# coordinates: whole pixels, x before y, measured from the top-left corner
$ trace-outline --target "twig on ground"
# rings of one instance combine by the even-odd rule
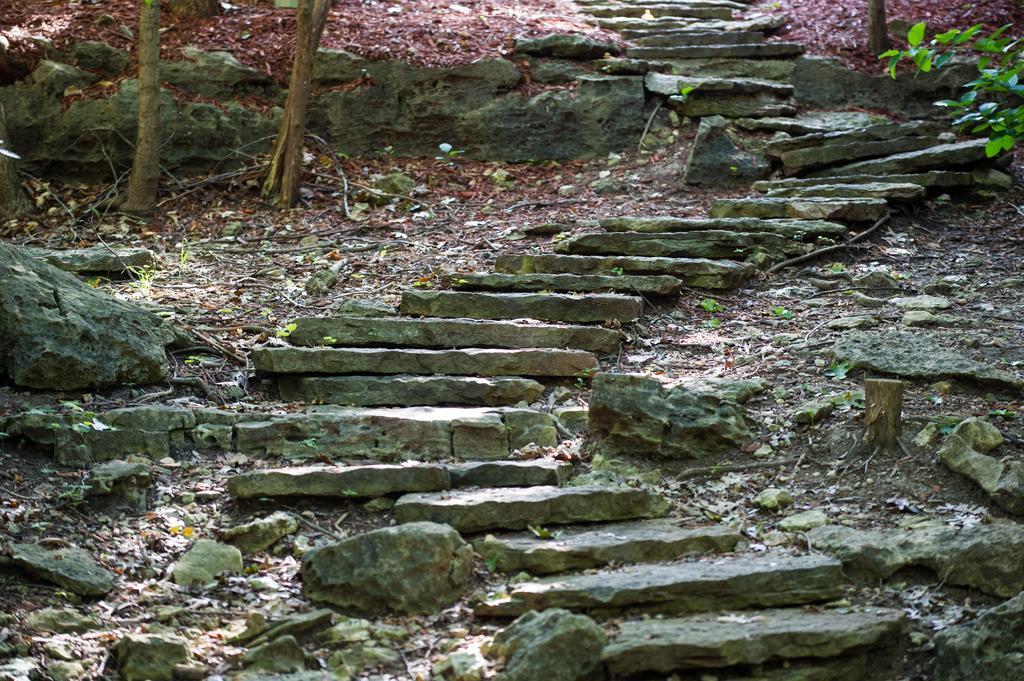
[[[766,468],[787,466],[798,461],[797,457],[787,459],[726,465],[710,466],[695,468],[683,471],[675,476],[675,479],[680,480],[692,479],[696,477],[713,476],[721,473],[736,472]]]
[[[856,235],[844,243],[822,248],[809,253],[786,260],[774,266],[767,270],[767,274],[771,274],[783,269],[818,257],[827,253],[833,252],[847,248],[870,235],[889,220],[891,214],[887,214],[866,230]]]

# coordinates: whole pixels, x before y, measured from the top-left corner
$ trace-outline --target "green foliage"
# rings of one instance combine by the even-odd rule
[[[699,303],[698,305],[707,312],[712,313],[724,311],[724,307],[716,300],[712,298],[706,298]]]
[[[561,535],[561,531],[553,530],[544,527],[540,525],[528,525],[528,530],[536,537],[540,539],[555,539]]]
[[[838,363],[832,361],[824,373],[825,375],[836,380],[844,380],[852,367],[851,363],[847,361],[843,361]]]
[[[783,306],[771,307],[771,314],[775,317],[788,320],[794,318],[794,313]]]
[[[289,323],[283,327],[276,330],[276,336],[280,338],[286,338],[290,336],[297,328],[297,323]]]
[[[989,35],[981,35],[982,27],[979,23],[964,30],[955,29],[934,35],[930,41],[925,42],[926,23],[914,24],[907,36],[909,48],[905,50],[889,50],[879,56],[889,61],[889,73],[895,80],[897,65],[906,58],[912,61],[919,72],[928,72],[941,68],[962,50],[971,51],[978,55],[979,77],[965,84],[966,93],[958,99],[940,101],[936,104],[950,109],[954,124],[974,134],[985,133],[989,139],[986,149],[987,156],[994,157],[1012,148],[1024,135],[1024,85],[1019,81],[1024,70],[1024,39],[1004,36],[1011,26],[1007,24]]]

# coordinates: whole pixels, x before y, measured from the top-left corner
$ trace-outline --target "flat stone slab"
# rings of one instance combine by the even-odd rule
[[[253,365],[257,371],[276,374],[318,373],[323,374],[425,374],[499,376],[575,376],[583,372],[597,369],[597,360],[591,352],[575,350],[535,349],[470,349],[448,350],[357,348],[287,348],[270,347],[254,349],[251,354]]]
[[[690,555],[731,552],[743,537],[737,530],[725,526],[691,529],[684,529],[665,519],[613,524],[596,527],[566,529],[553,538],[543,539],[530,534],[487,536],[474,544],[474,549],[501,571],[512,574],[523,571],[535,574],[548,574],[606,566],[610,564],[669,561]]]
[[[557,608],[603,612],[616,611],[638,611],[669,614],[683,614],[728,609],[787,606],[824,601],[836,598],[842,593],[842,562],[820,555],[795,556],[762,554],[755,557],[746,556],[670,564],[638,565],[616,570],[566,576],[562,575],[514,585],[510,588],[508,597],[484,602],[477,609],[478,614],[515,616],[525,611]]]
[[[809,134],[847,131],[887,121],[886,117],[867,113],[852,111],[816,111],[788,118],[737,119],[734,124],[747,130],[763,130],[773,132],[784,132],[790,135],[801,136]]]
[[[117,581],[116,575],[95,562],[87,552],[79,548],[69,546],[51,547],[36,543],[17,544],[11,543],[10,553],[13,563],[26,571],[73,593],[83,596],[103,596],[113,589]]]
[[[932,138],[948,129],[934,122],[913,121],[906,123],[894,123],[890,122],[860,127],[856,129],[809,134],[769,141],[765,148],[765,154],[780,158],[785,154],[796,150],[814,147],[837,146],[865,142],[889,141],[916,136],[917,137]]]
[[[892,155],[883,158],[861,161],[812,173],[811,176],[830,175],[889,174],[915,173],[920,171],[969,165],[988,161],[985,151],[986,139],[977,139],[964,142],[937,145],[925,149]]]
[[[673,47],[638,47],[628,48],[626,53],[628,57],[639,59],[697,59],[714,58],[737,59],[794,58],[803,54],[805,50],[803,44],[780,42],[765,42],[765,43],[685,46]]]
[[[144,248],[122,248],[112,249],[101,246],[89,248],[45,251],[38,254],[37,258],[65,271],[81,274],[95,274],[120,275],[139,269],[155,267],[156,259],[152,251]]]
[[[559,291],[563,292],[602,291],[611,291],[665,296],[678,294],[684,283],[675,277],[663,275],[600,275],[552,274],[457,273],[444,276],[442,280],[443,285],[455,289],[510,291]]]
[[[453,487],[473,487],[488,488],[511,487],[560,486],[568,481],[572,473],[572,465],[566,462],[537,459],[539,460],[470,462],[448,466]]]
[[[736,218],[743,217],[766,218],[790,218],[816,220],[874,221],[882,218],[889,213],[888,203],[883,199],[853,199],[807,198],[796,199],[782,198],[749,198],[747,199],[718,199],[711,205],[710,216],[718,218]]]
[[[610,320],[631,321],[642,316],[644,303],[643,298],[610,294],[589,294],[577,295],[550,293],[488,293],[437,291],[414,291],[403,291],[400,309],[403,314],[450,318],[513,319],[533,318],[543,321],[554,321],[572,323],[600,323]]]
[[[717,31],[695,32],[684,29],[668,29],[660,32],[630,31],[633,35],[625,36],[635,45],[647,47],[661,47],[736,44],[750,44],[763,42],[765,38],[764,33],[759,31],[737,31],[729,32]]]
[[[712,669],[815,658],[835,658],[869,649],[899,649],[908,632],[906,616],[897,609],[870,608],[863,610],[846,609],[823,611],[788,609],[726,613],[708,613],[681,618],[632,621],[620,624],[618,632],[602,653],[602,659],[614,676],[631,676],[644,673],[666,673],[686,669]]]
[[[1008,371],[997,369],[949,349],[943,342],[925,333],[900,331],[868,332],[854,331],[843,335],[834,344],[831,351],[837,361],[847,360],[853,367],[909,379],[927,380],[958,379],[1018,390],[1024,388],[1024,380]]]
[[[396,464],[375,464],[354,466],[312,467],[292,467],[252,471],[232,476],[227,481],[228,493],[237,498],[248,498],[294,496],[335,497],[377,497],[396,493],[441,491],[451,488],[451,479],[447,468],[439,464],[419,463]]]
[[[679,94],[681,88],[692,88],[703,93],[747,94],[766,93],[783,96],[793,95],[794,88],[791,84],[762,79],[752,78],[698,77],[651,72],[645,76],[645,87],[648,91],[665,96],[674,96]]]
[[[344,408],[329,406],[309,407],[305,412],[283,415],[253,415],[234,425],[229,446],[234,450],[250,455],[308,459],[318,455],[338,459],[372,459],[388,462],[447,459],[476,460],[504,460],[515,450],[529,445],[556,446],[559,440],[552,415],[528,409],[506,408],[426,407],[392,408]]]
[[[769,31],[779,28],[787,23],[788,17],[781,13],[759,15],[740,20],[713,20],[687,21],[676,18],[630,18],[598,19],[600,27],[621,31],[626,38],[637,37],[637,33],[661,32],[666,30],[693,33],[724,32]]]
[[[941,582],[951,585],[970,587],[995,596],[1010,597],[1024,591],[1024,569],[1020,558],[1024,553],[1024,526],[1007,520],[995,520],[989,524],[957,529],[939,522],[927,522],[914,529],[861,530],[837,525],[827,525],[810,530],[808,538],[812,546],[841,560],[847,572],[853,576],[873,581],[887,578],[906,567],[923,567],[935,572]]]
[[[823,146],[806,147],[785,152],[781,156],[784,173],[788,175],[795,175],[811,169],[847,163],[854,161],[925,149],[942,143],[937,137],[912,136],[887,140],[839,143],[834,143]]]
[[[525,488],[495,488],[435,494],[409,494],[400,498],[395,507],[396,518],[400,523],[426,521],[450,524],[461,532],[477,532],[492,529],[526,529],[528,525],[569,524],[657,517],[667,512],[667,504],[661,496],[645,490],[626,488],[544,486]]]
[[[827,198],[869,198],[902,201],[919,201],[925,199],[927,195],[927,189],[919,184],[880,182],[878,183],[848,184],[843,183],[810,185],[804,186],[772,189],[767,192],[767,196],[771,198],[806,198],[810,197]]]
[[[340,317],[318,317],[293,319],[296,327],[287,338],[289,343],[302,346],[379,347],[444,348],[573,348],[598,352],[616,352],[621,338],[617,331],[594,327],[545,324],[526,324],[507,321],[485,321],[466,319],[435,319]]]
[[[763,249],[777,254],[792,255],[803,253],[807,245],[777,234],[765,233],[741,233],[718,230],[707,231],[667,233],[612,232],[583,234],[564,240],[556,245],[555,250],[560,253],[590,255],[617,255],[659,257],[741,258],[747,257]]]
[[[672,96],[668,98],[669,107],[680,115],[690,117],[706,117],[718,115],[727,118],[748,118],[789,116],[797,114],[797,109],[793,103],[774,94],[768,93],[738,94],[707,92],[698,92],[685,96]]]
[[[813,187],[829,184],[854,185],[883,183],[910,184],[926,187],[969,187],[975,184],[974,174],[967,172],[933,170],[920,173],[876,175],[867,174],[834,176],[825,176],[813,178],[790,178],[779,180],[758,181],[753,184],[753,190],[760,192],[770,192],[777,189]]]
[[[802,240],[811,240],[820,236],[841,236],[849,230],[842,224],[820,220],[737,218],[684,218],[669,216],[628,217],[608,218],[599,221],[600,226],[608,232],[669,233],[713,230],[759,233],[771,233]]]
[[[684,4],[668,3],[636,5],[622,4],[594,5],[584,5],[577,8],[582,12],[598,18],[644,17],[648,13],[656,17],[675,17],[705,19],[720,19],[727,20],[732,19],[734,9],[743,10],[745,5],[733,3],[736,7],[715,3],[704,3],[697,0]]]
[[[542,384],[530,379],[445,376],[416,376],[412,375],[380,376],[294,376],[282,375],[276,381],[278,395],[282,400],[326,404],[337,404],[362,407],[377,406],[435,406],[454,405],[495,406],[512,405],[522,402],[532,403],[541,399],[544,389]]]
[[[496,271],[510,273],[557,272],[573,274],[613,274],[617,270],[629,275],[652,274],[668,274],[681,280],[685,286],[700,288],[732,288],[742,285],[756,270],[752,264],[728,260],[714,260],[703,258],[672,258],[617,256],[592,256],[540,254],[536,255],[499,255],[495,264]],[[616,333],[611,330],[599,329],[607,333]],[[618,335],[616,334],[616,349],[618,346]]]

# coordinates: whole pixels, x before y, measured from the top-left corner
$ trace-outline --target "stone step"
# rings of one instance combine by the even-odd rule
[[[597,527],[566,529],[553,538],[539,538],[531,534],[487,536],[474,544],[474,550],[501,571],[511,574],[523,571],[539,575],[606,566],[611,564],[644,563],[673,560],[690,555],[731,552],[743,537],[737,530],[725,526],[691,529],[683,529],[667,519],[604,525]]]
[[[792,81],[796,60],[779,58],[775,59],[739,59],[723,57],[658,60],[632,60],[625,58],[618,58],[624,66],[632,64],[636,67],[644,65],[641,74],[653,71],[697,78],[743,78],[786,83]],[[614,63],[610,58],[601,63]]]
[[[705,45],[742,44],[752,44],[764,42],[765,37],[764,33],[759,31],[737,31],[729,32],[717,31],[695,32],[684,30],[670,30],[654,33],[647,33],[643,32],[638,36],[631,38],[631,42],[638,46],[645,47],[675,47]]]
[[[679,95],[681,88],[693,88],[688,97],[707,95],[721,96],[728,95],[765,93],[787,97],[793,94],[794,89],[791,84],[762,79],[733,77],[732,78],[694,77],[651,72],[645,78],[645,88],[652,93],[668,96]]]
[[[400,498],[395,507],[396,519],[401,523],[426,521],[449,524],[461,532],[471,533],[494,529],[522,530],[531,525],[538,526],[623,520],[657,517],[667,512],[667,502],[655,493],[635,488],[595,487],[493,488],[445,493],[410,494]]]
[[[541,399],[544,389],[543,385],[533,380],[513,377],[501,378],[397,375],[393,376],[292,376],[284,375],[275,379],[279,399],[286,401],[345,405],[359,407],[424,406],[464,405],[481,406],[495,406],[512,405],[522,402],[532,403]]]
[[[534,349],[469,349],[447,350],[359,348],[323,348],[265,347],[252,350],[251,357],[255,371],[276,374],[387,374],[509,376],[538,376],[571,377],[598,369],[597,361],[592,353],[579,350]]]
[[[560,253],[590,255],[625,255],[629,256],[723,258],[746,258],[761,251],[774,255],[788,256],[803,253],[807,245],[777,234],[763,233],[739,233],[713,230],[696,232],[662,233],[613,232],[583,234],[561,241],[554,249]]]
[[[652,15],[656,18],[661,17],[732,20],[734,10],[742,10],[744,6],[733,3],[729,6],[718,3],[702,3],[697,0],[685,4],[669,3],[643,5],[627,4],[584,5],[578,8],[580,12],[598,18],[639,18]]]
[[[968,172],[932,170],[920,173],[884,175],[860,175],[826,176],[815,178],[792,178],[754,182],[753,190],[765,193],[778,189],[814,187],[824,184],[838,184],[851,185],[855,184],[902,183],[912,184],[928,188],[932,187],[947,188],[972,186],[975,182],[974,174]]]
[[[565,484],[572,475],[572,464],[551,459],[533,459],[520,461],[500,461],[470,462],[448,466],[453,487],[471,487],[484,488],[558,486]]]
[[[766,42],[751,44],[727,44],[672,47],[631,47],[626,50],[626,57],[641,59],[691,59],[724,58],[736,59],[795,58],[804,54],[804,46],[799,43],[777,42]]]
[[[760,130],[772,132],[782,132],[795,136],[802,136],[808,134],[847,131],[886,121],[885,116],[853,111],[815,111],[793,117],[779,118],[737,119],[734,124],[747,130]]]
[[[712,217],[737,217],[784,218],[838,220],[857,222],[878,220],[889,213],[888,203],[883,199],[840,199],[818,198],[789,199],[785,198],[748,198],[746,199],[719,199],[714,201],[709,212]]]
[[[909,137],[918,137],[933,138],[937,135],[945,132],[949,129],[935,122],[919,121],[904,123],[894,123],[890,122],[860,127],[850,130],[815,133],[773,140],[766,145],[765,152],[768,156],[779,158],[784,154],[806,148],[901,139]]]
[[[327,317],[299,318],[292,321],[296,327],[287,338],[289,343],[302,346],[382,347],[441,348],[570,348],[606,353],[617,352],[621,338],[618,331],[590,326],[571,326],[533,323],[528,324],[505,321],[485,321],[468,319]]]
[[[254,414],[226,429],[222,448],[254,456],[280,456],[292,459],[307,459],[325,455],[333,459],[372,459],[386,462],[450,460],[504,460],[515,451],[529,445],[556,446],[559,439],[552,415],[528,409],[498,408],[411,407],[407,408],[349,408],[319,406],[308,408],[305,412],[286,414]],[[214,437],[208,427],[199,437]]]
[[[756,271],[752,265],[730,260],[714,260],[699,258],[669,258],[614,256],[591,256],[540,254],[536,255],[504,255],[497,258],[495,265],[497,271],[517,274],[540,272],[582,274],[609,273],[619,269],[624,274],[666,274],[679,278],[687,287],[716,289],[739,287]]]
[[[957,143],[943,144],[920,150],[897,154],[876,159],[861,161],[838,167],[833,167],[811,173],[811,177],[871,174],[891,174],[914,173],[929,170],[946,170],[953,167],[984,163],[989,161],[984,150],[988,140],[976,139]]]
[[[745,10],[749,3],[745,0],[575,0],[575,4],[582,6],[607,6],[611,5],[620,6],[643,7],[667,5],[675,6],[708,7],[724,7],[740,11]]]
[[[442,464],[411,462],[400,464],[364,464],[344,466],[305,466],[255,470],[228,477],[227,492],[235,498],[246,499],[269,497],[306,497],[363,498],[420,492],[440,492],[455,488],[482,487],[511,487],[562,486],[572,474],[572,464],[553,460],[530,460],[526,461],[491,461]]]
[[[628,322],[643,316],[644,299],[638,297],[609,294],[588,294],[584,295],[525,293],[488,293],[403,290],[400,309],[403,314],[450,318],[517,319],[531,318],[543,321],[554,321],[572,323],[600,323],[612,320]]]
[[[624,38],[630,39],[667,31],[697,33],[720,32],[748,32],[752,31],[769,32],[784,26],[788,19],[786,15],[779,13],[771,13],[752,16],[737,20],[704,20],[692,21],[676,18],[628,18],[598,19],[598,24],[603,28],[619,31]]]
[[[891,665],[899,659],[898,653],[908,633],[907,617],[897,609],[869,608],[863,610],[841,609],[823,611],[786,609],[733,613],[715,612],[679,618],[638,620],[621,623],[616,634],[602,653],[602,659],[614,678],[656,673],[665,674],[685,670],[720,670],[742,666],[765,667],[765,678],[777,678],[770,670],[812,665],[821,660],[836,663],[839,670],[859,670],[852,676],[827,674],[785,677],[815,679],[892,679]]]
[[[576,292],[609,291],[644,295],[665,296],[678,294],[684,283],[675,277],[660,275],[619,275],[531,274],[482,273],[457,273],[441,277],[443,285],[456,289],[508,291],[549,291]]]
[[[90,248],[53,250],[44,250],[28,249],[28,253],[36,258],[65,271],[86,275],[96,275],[119,276],[131,274],[131,271],[157,267],[157,260],[153,252],[147,249],[138,247],[112,248],[105,246],[95,246]]]
[[[682,116],[698,118],[712,116],[722,116],[726,118],[751,118],[791,116],[797,114],[797,108],[792,103],[782,100],[777,96],[769,93],[741,94],[734,95],[710,93],[692,93],[688,96],[670,96],[667,101],[671,109]]]
[[[711,230],[719,230],[735,232],[771,233],[802,240],[812,240],[821,236],[841,236],[847,232],[847,227],[842,224],[820,220],[739,218],[710,219],[706,218],[685,218],[670,216],[627,216],[615,218],[607,218],[599,220],[599,225],[608,232],[672,233]]]
[[[791,556],[786,554],[772,555],[761,554],[670,564],[648,564],[592,573],[556,576],[510,586],[508,595],[483,602],[475,608],[478,615],[517,616],[527,611],[554,608],[602,613],[627,611],[669,614],[685,614],[718,610],[787,606],[826,601],[839,597],[842,593],[842,563],[836,560],[818,555]]]
[[[937,136],[911,136],[886,140],[855,142],[806,147],[785,152],[780,155],[785,175],[794,175],[813,169],[866,159],[929,148],[941,143]]]
[[[316,466],[279,468],[252,471],[232,476],[227,481],[227,490],[231,496],[242,499],[293,496],[351,498],[377,497],[398,493],[443,491],[451,488],[452,482],[448,469],[444,465],[425,463],[379,464],[348,466]]]
[[[909,183],[874,183],[854,184],[837,183],[833,184],[822,184],[799,187],[779,188],[768,191],[766,195],[770,198],[870,198],[903,201],[918,201],[926,199],[927,191],[925,187]]]

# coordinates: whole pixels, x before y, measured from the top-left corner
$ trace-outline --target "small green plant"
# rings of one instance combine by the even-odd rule
[[[328,346],[337,344],[339,340],[329,335],[327,335],[322,338],[322,343]]]
[[[829,264],[829,271],[833,273],[842,273],[847,271],[846,266],[842,263],[837,262]]]
[[[449,143],[445,142],[438,145],[438,147],[442,155],[434,158],[441,161],[451,161],[464,153],[464,150],[457,150]]]
[[[789,320],[794,318],[794,313],[790,311],[786,308],[782,306],[771,307],[771,314],[777,318]]]
[[[835,380],[841,380],[845,379],[847,375],[852,368],[852,364],[845,360],[838,363],[833,360],[824,372],[825,376],[832,378]]]
[[[622,267],[613,267],[611,270],[612,275],[617,276],[622,276],[624,275],[624,271]]]
[[[536,537],[540,539],[555,539],[561,535],[561,531],[555,530],[551,530],[540,525],[528,525],[528,530]]]
[[[497,566],[498,560],[497,556],[492,556],[485,558],[485,564],[490,572],[497,572]]]
[[[131,266],[126,269],[133,278],[129,285],[136,290],[142,293],[147,293],[151,290],[156,271],[153,267],[141,267]]]
[[[277,329],[275,333],[277,337],[282,338],[286,338],[290,336],[297,328],[297,323],[290,323],[278,329]]]
[[[678,87],[678,96],[681,100],[685,102],[688,98],[691,93],[696,89],[696,85],[688,85],[680,83]]]
[[[179,251],[179,270],[186,270],[191,258],[191,247],[187,238],[182,240],[182,242]]]
[[[720,327],[721,323],[718,318],[711,318],[713,319],[703,321],[702,324],[703,327],[711,329],[716,329]]]
[[[879,55],[881,59],[888,59],[890,76],[895,80],[897,66],[904,58],[912,61],[919,72],[925,73],[940,69],[962,50],[971,50],[979,56],[978,66],[979,76],[965,84],[966,93],[958,99],[943,100],[935,104],[949,109],[954,118],[953,123],[974,133],[987,133],[986,156],[993,157],[1013,148],[1017,141],[1024,138],[1024,85],[1020,81],[1024,66],[1024,39],[1004,36],[1012,25],[1008,24],[987,35],[982,35],[982,24],[977,24],[966,29],[955,29],[934,35],[929,42],[925,44],[926,24],[922,22],[912,26],[907,35],[909,48],[905,50],[892,49]]]
[[[707,312],[712,313],[720,312],[724,310],[724,307],[716,300],[712,298],[705,298],[697,305]]]

